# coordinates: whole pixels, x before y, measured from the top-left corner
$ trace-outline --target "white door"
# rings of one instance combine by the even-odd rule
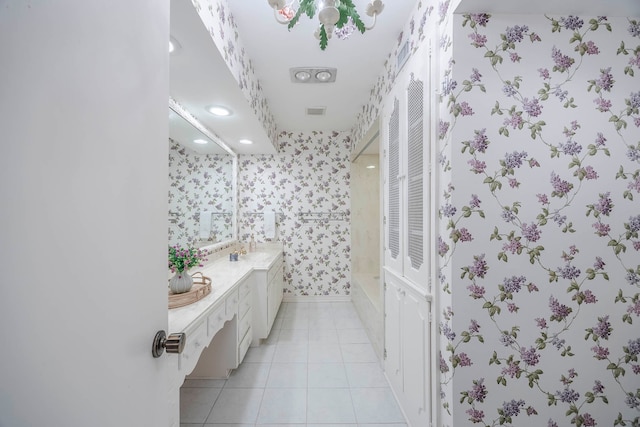
[[[169,354],[155,360],[151,355],[151,342],[156,331],[167,327],[166,287],[167,203],[167,129],[169,0],[128,1],[41,1],[3,0],[0,12],[0,56],[2,60],[0,84],[0,237],[0,335],[3,339],[0,360],[0,426],[165,426],[167,422],[167,362]]]

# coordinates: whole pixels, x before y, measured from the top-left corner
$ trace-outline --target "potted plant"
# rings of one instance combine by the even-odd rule
[[[168,255],[168,266],[171,271],[176,274],[169,280],[169,287],[172,292],[176,294],[187,292],[190,290],[193,284],[193,280],[187,271],[194,266],[203,266],[202,262],[207,260],[205,257],[208,252],[193,248],[182,248],[177,245],[173,246],[169,246]]]

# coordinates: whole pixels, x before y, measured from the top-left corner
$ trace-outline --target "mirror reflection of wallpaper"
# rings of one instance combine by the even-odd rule
[[[233,157],[229,155],[201,155],[169,139],[169,229],[168,233],[169,245],[181,245],[198,246],[200,239],[200,212],[205,211],[211,212],[211,222],[210,243],[226,241],[232,239],[233,233]]]

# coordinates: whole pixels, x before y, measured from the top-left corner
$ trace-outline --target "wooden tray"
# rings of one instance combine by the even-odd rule
[[[194,303],[203,298],[211,292],[211,279],[199,272],[195,272],[192,276],[194,282],[192,288],[187,292],[179,294],[174,294],[170,289],[168,296],[168,305],[169,309],[181,307]]]

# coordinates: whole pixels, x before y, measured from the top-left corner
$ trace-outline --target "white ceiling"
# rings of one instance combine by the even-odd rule
[[[312,22],[304,15],[297,26],[289,32],[286,26],[276,22],[267,0],[228,0],[228,5],[238,27],[239,38],[253,64],[271,111],[275,118],[278,130],[295,131],[324,130],[349,130],[354,126],[357,115],[368,100],[371,90],[382,71],[389,54],[393,50],[417,0],[387,0],[375,28],[363,34],[356,32],[348,40],[330,39],[326,50],[322,51],[313,33],[317,24],[317,17]],[[171,96],[235,151],[240,154],[276,153],[266,133],[253,113],[192,5],[190,0],[171,0],[171,35],[179,41],[181,48],[177,54],[171,56]],[[640,0],[452,0],[457,13],[478,12],[513,14],[547,14],[554,15],[573,14],[577,15],[640,16]],[[290,82],[289,68],[306,67],[337,67],[337,82],[329,84],[303,84]],[[215,118],[205,111],[205,106],[217,103],[229,105],[235,112],[230,118]],[[369,0],[353,0],[366,25],[371,21],[364,11]],[[326,107],[326,116],[306,116],[307,107]],[[237,143],[240,138],[248,138],[256,141],[251,147]]]

